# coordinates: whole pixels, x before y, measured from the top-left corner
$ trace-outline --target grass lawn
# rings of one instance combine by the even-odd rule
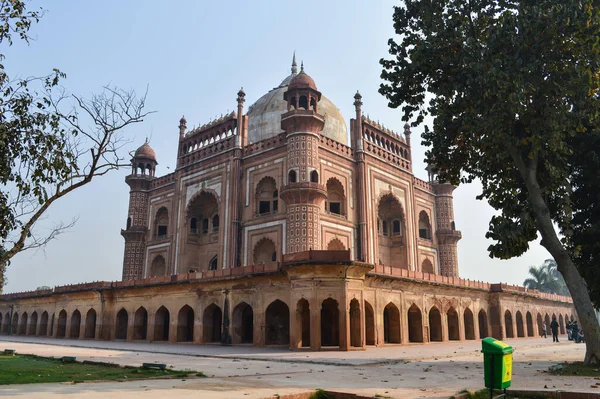
[[[120,380],[173,377],[204,376],[203,374],[192,371],[158,370],[133,367],[114,367],[76,362],[63,362],[58,359],[44,358],[26,355],[6,355],[0,354],[0,385],[59,382],[78,382],[96,380]]]
[[[572,376],[599,377],[600,377],[600,365],[584,365],[583,362],[566,362],[550,367],[550,372],[555,375]]]

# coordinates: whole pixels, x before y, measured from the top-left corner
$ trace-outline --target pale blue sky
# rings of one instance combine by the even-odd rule
[[[292,54],[294,50],[322,92],[339,107],[348,123],[353,114],[353,94],[360,89],[364,112],[397,132],[402,132],[401,112],[387,108],[386,100],[376,92],[380,83],[379,59],[387,55],[387,41],[393,34],[391,15],[394,1],[355,1],[343,0],[291,2],[277,1],[148,1],[142,2],[106,0],[98,2],[64,1],[45,2],[46,14],[31,32],[36,39],[28,47],[20,43],[2,50],[7,56],[5,64],[10,73],[25,76],[42,75],[57,67],[68,75],[64,85],[70,92],[86,96],[100,91],[102,85],[111,84],[141,92],[149,85],[147,109],[158,111],[126,132],[133,142],[127,150],[134,150],[148,136],[158,158],[158,176],[173,171],[178,138],[178,121],[184,113],[190,128],[236,108],[236,92],[243,86],[246,93],[246,108],[289,74]],[[120,280],[124,242],[119,233],[127,218],[128,188],[124,181],[128,168],[101,178],[50,207],[46,223],[79,217],[78,225],[47,246],[45,252],[26,252],[15,257],[8,271],[6,292],[30,290],[42,285],[54,285],[102,280]],[[540,263],[550,255],[536,243],[525,256],[507,261],[490,260],[486,249],[490,242],[484,236],[493,210],[484,202],[474,200],[480,188],[474,184],[457,188],[454,198],[456,224],[464,236],[459,245],[459,269],[462,277],[493,282],[521,283],[527,276],[528,266]],[[413,129],[413,149],[414,171],[418,177],[426,179],[420,142],[423,126]],[[40,6],[42,2],[34,1],[28,7]]]

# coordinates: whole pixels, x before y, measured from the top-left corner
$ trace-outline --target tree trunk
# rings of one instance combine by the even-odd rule
[[[522,168],[523,163],[518,167],[528,191],[528,196],[534,212],[537,228],[542,237],[541,244],[550,252],[557,264],[557,268],[564,278],[570,293],[583,331],[585,336],[586,352],[584,360],[584,364],[600,364],[600,327],[591,301],[586,283],[579,273],[566,249],[558,237],[553,225],[549,210],[541,194],[541,190],[537,181],[535,166]]]

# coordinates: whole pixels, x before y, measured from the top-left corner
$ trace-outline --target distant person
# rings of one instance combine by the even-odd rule
[[[556,315],[552,317],[552,323],[551,321],[550,326],[552,334],[553,342],[559,342],[558,338],[558,334],[559,324],[556,319]]]
[[[568,340],[573,340],[572,333],[572,326],[571,321],[567,319],[566,323],[566,327]]]
[[[547,330],[546,323],[543,321],[541,325],[541,336],[544,336],[542,337],[547,338]]]

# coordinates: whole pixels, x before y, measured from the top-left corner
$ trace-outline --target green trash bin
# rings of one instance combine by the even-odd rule
[[[504,389],[510,387],[512,378],[512,358],[513,348],[505,343],[490,337],[482,339],[482,352],[484,356],[484,379],[486,388],[495,389]]]

